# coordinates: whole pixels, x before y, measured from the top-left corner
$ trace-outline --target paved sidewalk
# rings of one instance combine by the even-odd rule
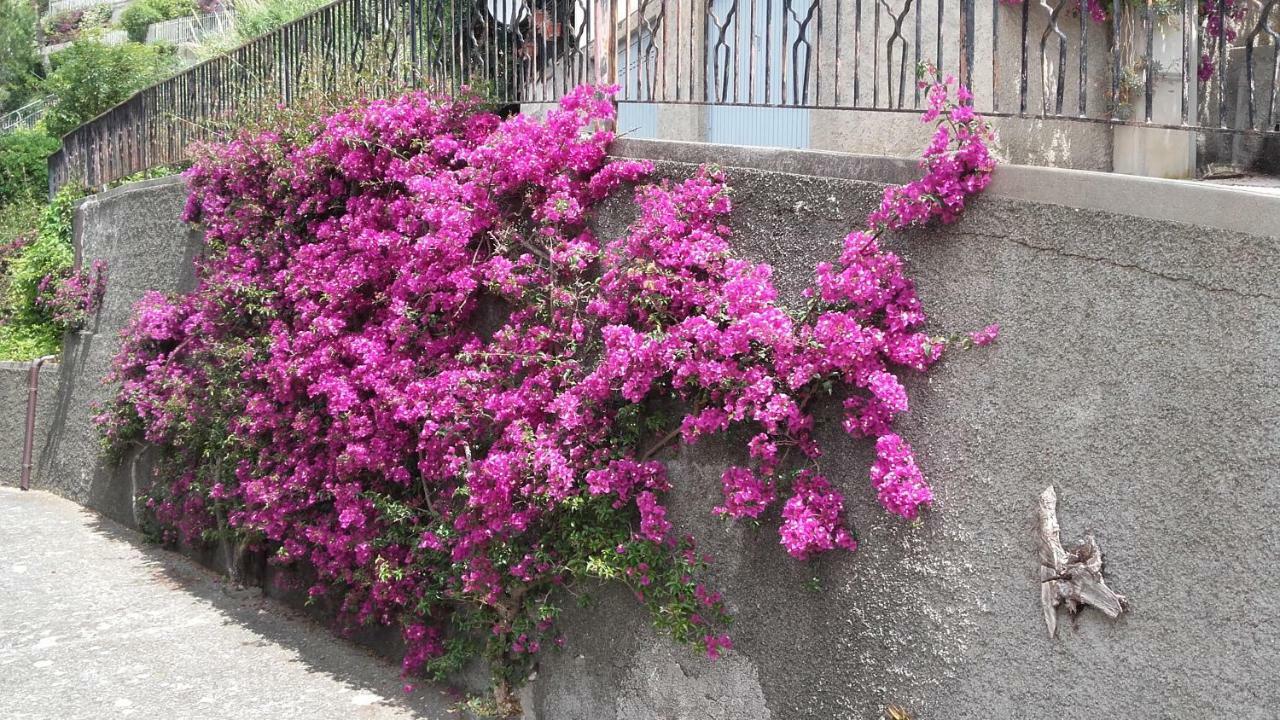
[[[102,718],[280,720],[295,718],[322,719],[461,718],[449,711],[452,701],[425,684],[409,696],[402,691],[397,666],[333,636],[328,630],[254,591],[228,592],[215,575],[175,554],[143,545],[136,534],[54,495],[0,487],[0,717],[9,720],[98,720]]]

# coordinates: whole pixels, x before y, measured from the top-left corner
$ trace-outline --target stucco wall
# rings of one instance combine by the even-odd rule
[[[867,479],[871,445],[844,438],[832,414],[821,428],[827,475],[843,489],[863,547],[804,565],[785,557],[769,517],[760,529],[724,524],[710,516],[723,466],[742,458],[743,438],[733,436],[668,455],[673,477],[672,519],[717,558],[713,577],[738,615],[734,653],[714,664],[655,635],[633,600],[620,591],[603,591],[589,610],[565,600],[565,651],[548,653],[525,697],[527,716],[544,720],[690,718],[873,719],[887,702],[906,706],[918,720],[965,718],[1117,717],[1134,718],[1271,717],[1280,697],[1271,669],[1280,660],[1278,534],[1273,518],[1280,509],[1280,365],[1274,350],[1280,343],[1280,199],[1190,184],[1007,166],[959,225],[891,239],[908,261],[938,333],[1002,323],[1002,339],[992,348],[954,355],[909,387],[913,407],[898,428],[914,445],[939,497],[937,506],[918,526],[892,520],[875,504]],[[72,338],[62,367],[57,409],[63,419],[48,443],[41,483],[128,522],[130,492],[146,473],[145,461],[113,471],[98,464],[89,404],[110,392],[100,385],[131,307],[144,289],[183,287],[199,243],[177,219],[183,187],[173,179],[121,188],[85,202],[77,216],[84,257],[111,262],[111,284],[93,333]],[[617,144],[618,154],[724,164],[734,185],[736,245],[744,254],[774,263],[779,287],[792,299],[876,202],[882,182],[904,181],[914,173],[912,161],[631,141]],[[1057,486],[1065,538],[1096,531],[1113,585],[1133,601],[1133,613],[1115,622],[1087,613],[1049,641],[1039,611],[1032,523],[1035,498],[1049,483]],[[625,199],[612,202],[599,224],[605,234],[620,232],[633,210]],[[667,163],[663,172],[687,173],[688,164]]]
[[[134,305],[146,290],[170,291],[189,286],[193,261],[199,249],[199,234],[179,219],[186,195],[185,183],[178,176],[130,184],[89,197],[76,208],[74,237],[77,252],[85,264],[104,259],[109,265],[109,278],[102,306],[87,330],[67,337],[64,348],[52,427],[39,467],[38,486],[90,506],[119,521],[132,525],[134,489],[144,482],[149,468],[146,458],[131,454],[121,466],[111,466],[99,460],[99,437],[93,425],[94,405],[104,403],[112,396],[112,388],[102,383],[120,343],[119,334],[131,318]]]
[[[1007,168],[1005,177],[955,226],[896,239],[939,333],[1000,321],[1003,337],[990,349],[956,354],[909,387],[913,409],[898,428],[915,446],[940,500],[919,526],[893,520],[876,506],[867,480],[871,444],[845,439],[833,418],[821,427],[826,470],[844,491],[863,545],[855,555],[832,555],[805,566],[786,557],[776,537],[776,513],[757,530],[712,519],[722,467],[742,460],[742,436],[668,454],[675,483],[673,518],[716,557],[715,578],[736,611],[734,654],[713,664],[655,635],[637,604],[623,592],[605,592],[591,610],[568,610],[565,652],[548,656],[527,696],[528,713],[544,720],[681,718],[874,719],[886,703],[899,703],[919,718],[1272,718],[1280,693],[1273,679],[1280,634],[1272,619],[1280,607],[1276,515],[1280,505],[1280,364],[1274,352],[1280,344],[1280,228],[1263,214],[1250,217],[1260,235],[1225,230],[1242,208],[1202,186]],[[735,247],[775,266],[781,287],[794,296],[817,261],[835,256],[839,241],[877,201],[877,188],[861,182],[732,169]],[[1050,483],[1058,488],[1064,539],[1097,532],[1113,585],[1133,601],[1132,614],[1114,622],[1088,612],[1049,640],[1040,614],[1032,529],[1036,497]],[[847,172],[850,160],[806,154],[718,150],[717,162]],[[697,146],[666,147],[635,141],[621,147],[623,154],[712,159]],[[1097,209],[1130,207],[1149,215],[1196,212],[1203,226],[1150,220]],[[1075,208],[1009,198],[1031,192],[1031,182]],[[1098,184],[1105,197],[1091,199],[1061,179],[1074,177]],[[619,202],[608,215],[607,230],[620,229],[631,210]]]
[[[20,483],[28,394],[29,363],[0,361],[0,422],[0,485],[16,486]],[[52,419],[57,387],[58,363],[50,362],[41,366],[37,398],[36,430],[33,445],[33,456],[37,465],[43,451]]]

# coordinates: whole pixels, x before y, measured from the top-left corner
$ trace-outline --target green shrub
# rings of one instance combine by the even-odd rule
[[[42,205],[35,198],[0,206],[0,325],[4,325],[5,313],[8,307],[7,300],[9,296],[9,266],[27,245],[34,240],[42,211]]]
[[[82,17],[80,26],[82,30],[92,28],[104,28],[111,25],[111,20],[114,10],[111,4],[104,3],[86,8]]]
[[[0,136],[0,208],[26,200],[41,198],[46,194],[48,185],[47,158],[59,148],[59,141],[40,130],[21,130]]]
[[[46,84],[48,90],[57,100],[44,119],[49,134],[59,137],[125,100],[137,90],[168,77],[177,67],[178,61],[171,48],[130,43],[112,46],[93,40],[80,40],[53,56],[54,69]]]
[[[39,72],[40,65],[35,43],[36,14],[30,3],[25,0],[0,0],[0,113],[16,110],[38,96]]]
[[[127,8],[120,17],[120,25],[126,32],[128,37],[131,41],[141,43],[145,41],[147,30],[150,25],[165,19],[160,10],[152,3],[146,0],[142,0]]]
[[[69,185],[61,189],[50,204],[42,208],[34,200],[16,204],[0,212],[0,247],[9,249],[0,260],[4,276],[0,286],[0,360],[26,360],[58,352],[64,328],[37,304],[41,281],[46,277],[63,278],[69,274],[73,265],[72,224],[74,202],[85,194],[82,189]]]
[[[203,57],[212,57],[231,50],[244,43],[271,32],[283,25],[330,2],[332,0],[231,0],[230,5],[235,9],[235,23],[233,31],[206,40],[198,52]]]
[[[148,27],[152,24],[171,19],[197,14],[197,4],[192,0],[139,0],[127,8],[121,16],[120,24],[133,42],[145,42]]]

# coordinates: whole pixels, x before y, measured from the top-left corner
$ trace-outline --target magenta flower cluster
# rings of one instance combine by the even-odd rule
[[[1244,22],[1248,9],[1248,3],[1243,0],[1222,0],[1221,7],[1218,0],[1202,0],[1199,6],[1200,20],[1205,34],[1204,47],[1198,68],[1198,76],[1201,81],[1207,81],[1212,78],[1216,65],[1221,59],[1217,58],[1218,42],[1223,41],[1228,49],[1238,36],[1240,25]]]
[[[400,626],[406,645],[405,672],[434,667],[479,642],[502,682],[516,681],[540,648],[563,642],[554,632],[553,590],[589,576],[626,582],[663,628],[714,656],[730,648],[724,600],[696,580],[702,562],[690,539],[676,536],[662,498],[671,487],[660,451],[735,427],[750,430],[749,463],[725,471],[719,514],[759,519],[782,498],[779,533],[784,550],[798,558],[855,545],[841,493],[819,471],[811,402],[830,391],[845,396],[845,426],[854,436],[879,438],[871,482],[886,509],[912,519],[932,497],[908,446],[889,431],[894,417],[909,407],[898,369],[926,370],[947,344],[922,332],[925,314],[900,257],[879,246],[884,231],[956,219],[993,170],[985,124],[942,83],[930,89],[928,121],[940,124],[916,183],[888,190],[865,230],[850,235],[837,262],[820,264],[805,312],[783,310],[768,266],[734,256],[726,223],[732,205],[724,174],[706,167],[684,180],[639,184],[637,220],[617,239],[601,239],[592,228],[592,209],[622,186],[644,183],[649,165],[606,158],[614,110],[608,90],[579,87],[541,120],[482,113],[473,102],[418,94],[356,106],[327,118],[301,141],[266,132],[209,148],[189,172],[188,219],[205,225],[208,248],[194,292],[173,298],[151,292],[142,300],[116,362],[117,400],[97,419],[110,446],[149,442],[166,448],[177,471],[147,499],[156,517],[181,540],[230,531],[271,551],[277,564],[303,562],[314,575],[312,596],[335,596],[351,620]],[[663,420],[673,397],[683,410]],[[793,450],[806,469],[790,470]]]
[[[35,299],[36,307],[61,328],[74,331],[83,328],[100,306],[105,295],[107,276],[107,264],[101,260],[95,260],[89,270],[69,270],[65,276],[46,275],[39,282]]]

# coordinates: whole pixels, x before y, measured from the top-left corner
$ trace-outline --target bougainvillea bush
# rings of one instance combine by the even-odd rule
[[[987,126],[967,107],[968,92],[937,84],[924,119],[938,124],[917,182],[887,189],[880,208],[818,267],[805,307],[790,312],[780,305],[767,266],[734,255],[726,222],[733,203],[723,173],[708,167],[681,181],[646,183],[648,164],[606,159],[614,111],[608,91],[580,87],[542,120],[520,115],[503,120],[467,100],[414,94],[339,111],[299,138],[265,132],[206,149],[189,172],[188,220],[205,225],[207,247],[192,294],[143,298],[116,362],[117,399],[98,419],[109,447],[119,451],[144,442],[164,447],[171,471],[144,501],[172,541],[233,537],[271,553],[274,563],[307,567],[311,596],[336,598],[349,622],[396,625],[406,641],[405,673],[445,674],[479,653],[491,662],[498,702],[506,708],[541,648],[564,641],[554,629],[561,589],[599,578],[627,584],[660,628],[714,656],[730,648],[724,599],[702,583],[703,558],[666,518],[664,448],[737,427],[752,437],[741,464],[725,469],[716,512],[730,518],[758,518],[777,507],[780,543],[797,559],[857,545],[844,519],[844,498],[822,473],[811,407],[832,394],[843,404],[848,433],[877,444],[871,491],[890,512],[913,519],[933,498],[908,443],[890,429],[909,401],[898,375],[935,364],[948,342],[923,333],[925,314],[901,258],[879,246],[884,231],[956,219],[993,171]],[[633,187],[640,213],[625,235],[604,241],[591,230],[592,210],[606,197]],[[991,341],[995,327],[964,342]],[[659,413],[676,397],[681,413]]]

